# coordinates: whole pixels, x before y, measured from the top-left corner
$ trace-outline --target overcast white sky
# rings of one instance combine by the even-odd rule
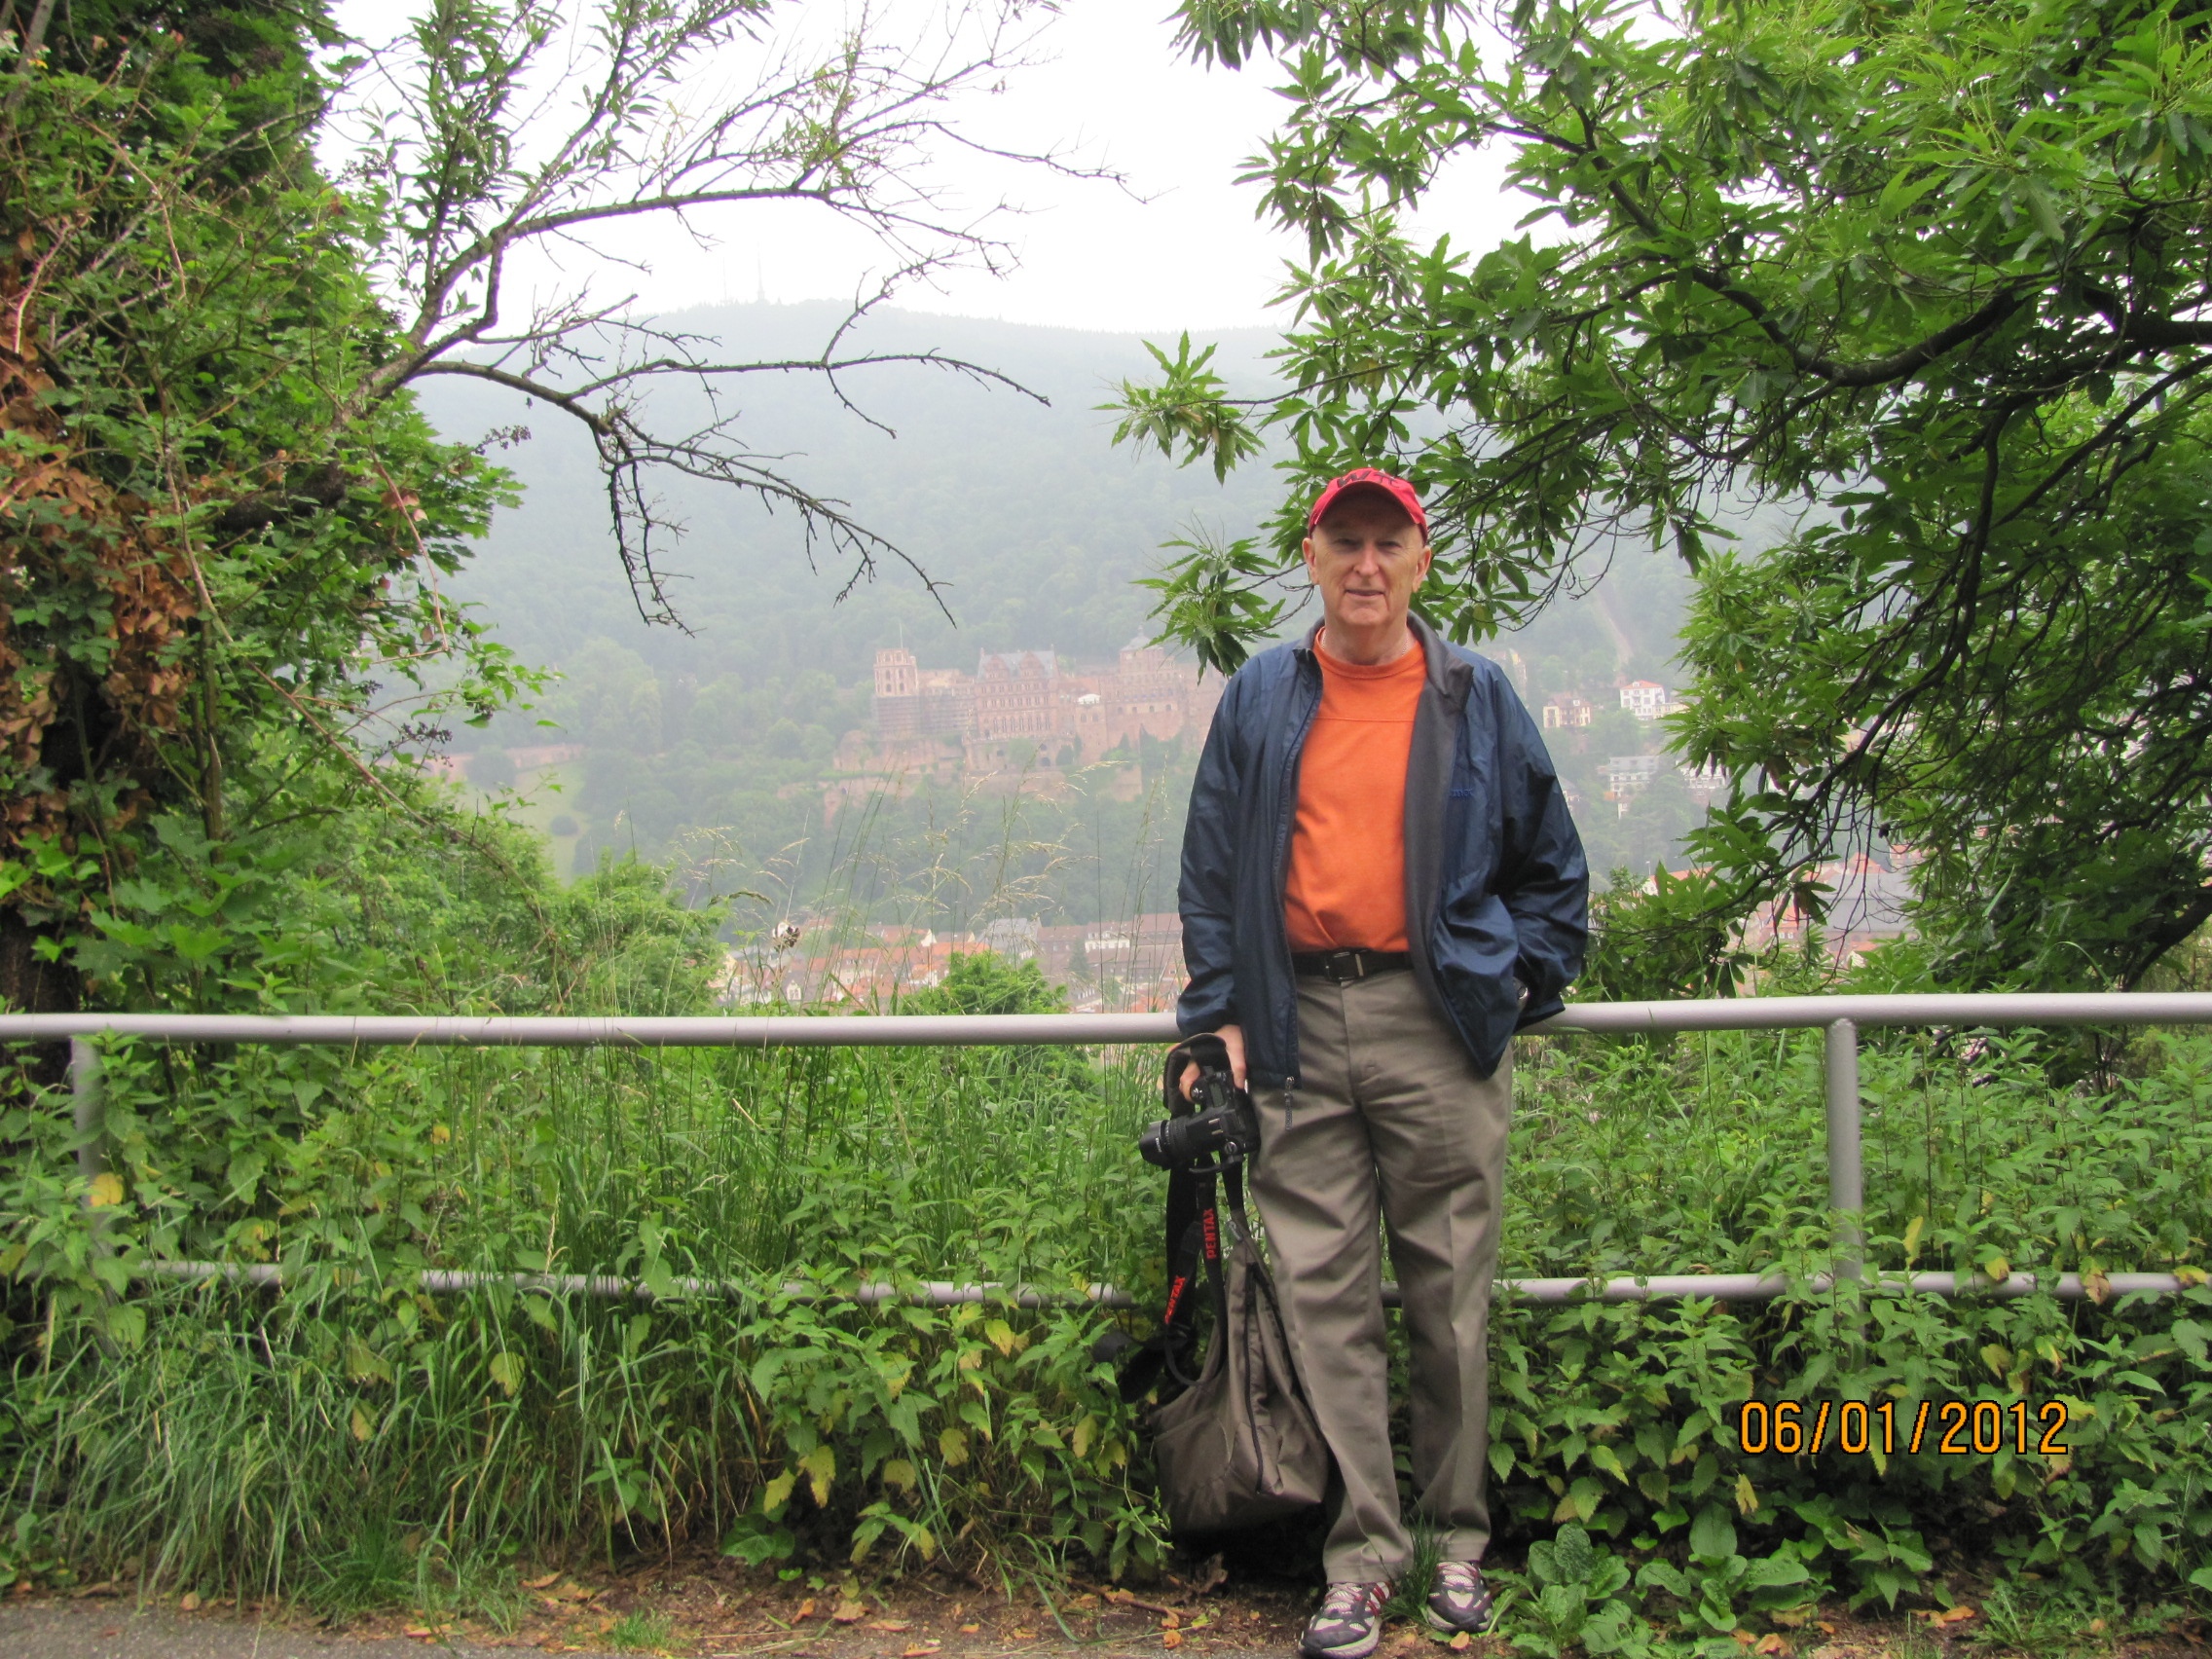
[[[1137,197],[1111,186],[956,159],[943,174],[975,203],[1010,196],[1028,211],[1002,227],[1021,255],[1014,275],[956,274],[937,291],[908,287],[897,302],[909,309],[1051,325],[1161,334],[1288,322],[1267,305],[1298,244],[1254,221],[1258,190],[1233,181],[1284,107],[1265,67],[1238,73],[1197,68],[1173,55],[1166,0],[1066,0],[1061,16],[1045,22],[1039,47],[1051,60],[1012,76],[1003,94],[976,100],[970,118],[978,135],[1037,150],[1057,145],[1125,172]],[[643,309],[663,312],[725,300],[852,299],[864,268],[883,263],[871,243],[798,211],[777,217],[751,209],[720,229],[721,246],[706,252],[678,233],[632,239],[624,247],[647,269],[605,276],[595,289],[635,288]],[[1423,230],[1451,232],[1456,243],[1486,246],[1506,235],[1529,202],[1499,196],[1493,166],[1471,168],[1422,213]],[[338,0],[340,24],[367,42],[391,38],[415,9],[407,0]],[[802,0],[787,9],[796,26],[843,19],[852,8],[835,0]]]

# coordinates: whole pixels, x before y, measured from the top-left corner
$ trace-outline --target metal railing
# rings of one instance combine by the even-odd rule
[[[1076,1045],[1089,1047],[1170,1044],[1178,1035],[1172,1015],[1150,1014],[722,1017],[387,1016],[75,1014],[0,1015],[0,1042],[68,1041],[81,1170],[89,1182],[103,1170],[101,1091],[94,1036],[117,1035],[170,1042],[334,1046],[726,1048]],[[1837,1219],[1833,1270],[1796,1282],[1815,1291],[1863,1276],[1863,1176],[1858,1057],[1860,1030],[1871,1027],[2212,1024],[2212,992],[1781,997],[1576,1005],[1529,1028],[1530,1032],[1630,1035],[1702,1031],[1819,1029],[1824,1032],[1829,1207]],[[1784,1295],[1791,1282],[1781,1273],[1694,1274],[1498,1279],[1496,1293],[1543,1302],[1703,1297],[1753,1301]],[[2177,1292],[2183,1282],[2175,1273],[2111,1272],[2091,1287],[2078,1274],[2010,1273],[2002,1281],[1944,1272],[1879,1273],[1881,1287],[1925,1294],[2022,1296],[2046,1290],[2061,1299]],[[852,1301],[1009,1302],[1031,1307],[1076,1299],[1127,1308],[1127,1293],[1104,1284],[1067,1295],[1023,1286],[940,1283],[905,1286],[867,1283],[837,1294],[793,1283],[783,1293]],[[600,1275],[499,1274],[435,1270],[421,1274],[422,1288],[456,1292],[493,1281],[559,1293],[644,1298],[651,1294],[635,1281]],[[152,1276],[277,1285],[282,1272],[273,1266],[166,1261],[147,1265]],[[675,1287],[686,1296],[759,1294],[757,1285],[685,1278]]]

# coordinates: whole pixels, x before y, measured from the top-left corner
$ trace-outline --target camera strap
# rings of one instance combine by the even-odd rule
[[[1217,1329],[1227,1329],[1229,1304],[1223,1262],[1230,1241],[1250,1235],[1242,1168],[1234,1164],[1217,1173],[1174,1169],[1168,1173],[1165,1219],[1167,1292],[1158,1333],[1129,1349],[1119,1370],[1119,1390],[1125,1401],[1141,1400],[1164,1375],[1178,1387],[1195,1383],[1202,1357],[1198,1339],[1197,1317],[1201,1274],[1213,1306]],[[1169,1051],[1163,1065],[1162,1101],[1168,1117],[1188,1116],[1194,1108],[1181,1089],[1181,1072],[1193,1063],[1204,1070],[1228,1070],[1227,1049],[1218,1037],[1207,1035],[1188,1039]],[[1233,1237],[1224,1240],[1220,1198],[1225,1187]]]

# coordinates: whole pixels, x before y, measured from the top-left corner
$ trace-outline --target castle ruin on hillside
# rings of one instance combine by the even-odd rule
[[[1093,764],[1117,750],[1134,749],[1143,736],[1169,742],[1188,732],[1202,733],[1220,697],[1221,680],[1170,658],[1164,648],[1135,640],[1123,647],[1112,665],[1073,666],[1049,649],[982,652],[974,676],[958,670],[921,669],[907,648],[882,648],[874,657],[873,744],[849,737],[838,757],[841,768],[948,770],[955,763],[969,775],[986,775],[1032,765],[1058,768]]]

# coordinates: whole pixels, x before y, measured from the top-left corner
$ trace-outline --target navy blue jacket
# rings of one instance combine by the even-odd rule
[[[1418,616],[1410,619],[1428,665],[1417,707],[1405,799],[1407,938],[1416,975],[1486,1077],[1494,1071],[1516,1027],[1559,1012],[1563,989],[1580,972],[1587,939],[1588,866],[1551,760],[1526,710],[1495,664],[1447,644]],[[1227,684],[1198,763],[1183,845],[1179,899],[1189,983],[1177,1005],[1178,1027],[1186,1036],[1239,1023],[1254,1087],[1295,1088],[1298,1076],[1297,992],[1285,922],[1284,896],[1303,746],[1322,694],[1321,668],[1308,639],[1270,649],[1247,662]]]

